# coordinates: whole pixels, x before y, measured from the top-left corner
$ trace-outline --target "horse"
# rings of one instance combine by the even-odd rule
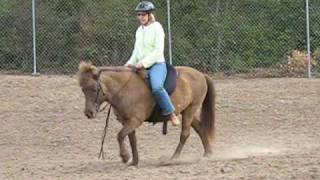
[[[146,70],[136,72],[131,68],[122,66],[106,67],[102,67],[98,68],[90,63],[85,62],[81,62],[77,73],[79,85],[85,97],[85,105],[84,114],[90,119],[95,118],[101,104],[106,101],[113,107],[117,120],[122,124],[122,128],[117,135],[121,158],[123,163],[128,163],[130,155],[125,145],[124,139],[128,135],[132,153],[132,158],[131,165],[137,166],[139,161],[135,131],[138,127],[150,117],[156,104],[149,86],[145,79]],[[212,145],[215,138],[215,106],[216,94],[213,80],[208,76],[191,67],[176,66],[177,75],[177,85],[175,90],[170,96],[175,108],[175,114],[181,114],[182,119],[181,126],[180,141],[171,158],[175,159],[179,157],[184,146],[190,134],[191,126],[201,139],[204,150],[204,156],[207,157],[212,154]]]

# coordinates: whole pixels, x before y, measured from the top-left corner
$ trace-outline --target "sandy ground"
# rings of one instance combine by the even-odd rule
[[[0,75],[0,179],[139,179],[311,179],[320,179],[320,79],[236,79],[216,80],[218,98],[217,113],[217,140],[214,147],[215,152],[212,158],[208,159],[201,157],[203,149],[199,138],[193,130],[183,151],[181,159],[176,161],[168,161],[177,145],[180,131],[178,127],[169,126],[169,134],[165,136],[161,135],[161,125],[144,124],[137,132],[140,161],[139,167],[129,167],[121,162],[118,156],[118,147],[115,136],[120,128],[120,124],[111,118],[106,145],[106,160],[98,160],[98,153],[104,125],[105,112],[100,114],[97,119],[89,120],[83,115],[84,98],[74,77],[62,76],[43,76],[37,77]]]

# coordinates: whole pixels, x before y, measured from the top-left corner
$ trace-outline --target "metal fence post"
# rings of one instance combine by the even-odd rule
[[[307,57],[308,61],[308,78],[311,78],[311,57],[310,42],[310,29],[309,14],[309,0],[306,0],[306,24],[307,28],[306,26],[307,34],[307,52],[308,50],[307,54],[308,53]]]
[[[170,6],[170,0],[167,0],[167,15],[168,31],[168,36],[169,52],[169,61],[172,66],[172,41],[171,37],[172,39],[171,32],[171,21]]]
[[[32,18],[33,34],[33,75],[37,75],[37,66],[36,51],[36,27],[35,12],[35,0],[32,0]]]

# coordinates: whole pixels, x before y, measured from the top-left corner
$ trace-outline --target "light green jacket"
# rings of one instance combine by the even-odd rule
[[[126,64],[129,65],[135,65],[140,62],[142,63],[145,68],[148,68],[157,63],[165,62],[164,53],[164,42],[165,36],[164,31],[160,23],[159,22],[155,22],[147,26],[141,26],[137,29],[135,38],[136,38],[133,52],[130,58]]]

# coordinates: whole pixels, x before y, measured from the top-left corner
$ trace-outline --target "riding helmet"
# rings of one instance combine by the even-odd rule
[[[156,9],[153,3],[148,1],[141,1],[137,6],[135,10],[137,12],[151,12],[155,10]]]

